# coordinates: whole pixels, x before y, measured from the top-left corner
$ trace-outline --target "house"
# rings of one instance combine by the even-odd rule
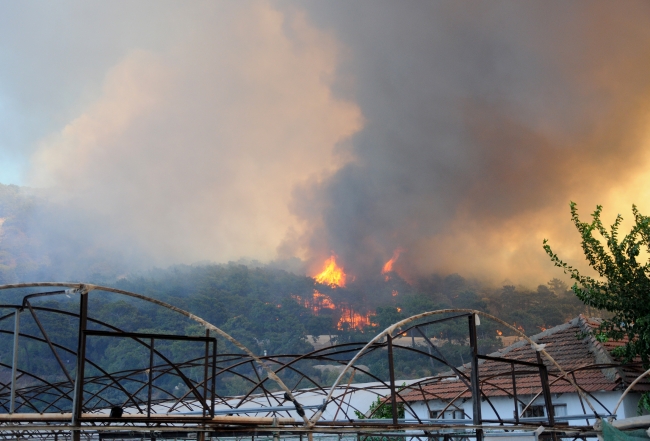
[[[481,416],[484,424],[515,423],[548,424],[549,408],[553,413],[554,422],[559,425],[593,425],[597,420],[594,411],[600,416],[611,415],[624,391],[631,382],[645,370],[634,364],[622,367],[611,355],[612,348],[624,344],[619,342],[600,342],[588,333],[599,325],[599,320],[580,316],[567,323],[552,328],[531,337],[538,349],[543,348],[557,362],[583,393],[579,394],[575,387],[547,358],[539,357],[540,353],[526,341],[520,341],[489,355],[479,362],[479,380],[482,392],[481,405]],[[453,424],[471,423],[473,416],[473,399],[470,386],[471,368],[469,363],[448,374],[435,376],[404,390],[400,394],[400,399],[405,402],[406,417],[426,421]],[[616,412],[616,418],[621,419],[637,415],[637,404],[642,392],[650,390],[650,381],[644,379],[626,396]],[[544,376],[539,367],[540,360],[546,368],[551,402],[547,407],[542,388]]]

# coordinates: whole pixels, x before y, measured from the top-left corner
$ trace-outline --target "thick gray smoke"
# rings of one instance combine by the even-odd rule
[[[413,1],[297,2],[285,0],[228,2],[62,2],[47,10],[20,3],[1,6],[0,23],[0,110],[3,114],[0,153],[27,163],[24,183],[47,190],[51,204],[32,217],[33,249],[55,261],[79,255],[75,269],[93,260],[93,271],[205,260],[220,262],[243,257],[266,260],[295,256],[305,259],[312,275],[332,252],[352,277],[376,275],[397,249],[402,251],[394,267],[406,277],[437,271],[502,280],[540,282],[557,274],[540,247],[547,236],[564,258],[579,260],[578,238],[569,221],[568,201],[574,199],[586,214],[601,202],[609,215],[627,214],[633,201],[650,212],[648,161],[650,77],[650,5],[646,2],[443,2]]]
[[[343,141],[362,127],[362,117],[355,103],[332,96],[331,81],[340,55],[335,38],[315,27],[301,10],[282,11],[265,1],[219,2],[159,1],[94,3],[67,1],[50,10],[12,4],[0,20],[0,39],[11,62],[1,65],[0,88],[10,103],[17,134],[26,139],[12,151],[21,149],[29,162],[25,182],[48,193],[48,207],[33,213],[28,234],[38,237],[41,254],[57,256],[57,262],[76,262],[75,268],[92,265],[84,258],[88,251],[131,268],[210,260],[220,262],[242,258],[275,259],[277,248],[291,230],[300,233],[302,226],[289,210],[292,190],[299,183],[324,179],[348,160]],[[28,125],[26,115],[33,113],[48,123]],[[58,277],[72,277],[80,271],[62,271]]]
[[[356,161],[346,165],[324,184],[305,189],[296,198],[296,212],[311,219],[315,228],[304,237],[318,261],[332,249],[353,274],[377,274],[396,248],[405,249],[396,264],[407,275],[431,270],[452,271],[486,277],[498,282],[507,277],[518,282],[557,274],[541,249],[542,238],[547,236],[563,255],[577,258],[579,238],[569,222],[568,202],[576,199],[585,216],[601,202],[612,217],[618,210],[630,217],[631,203],[646,204],[630,179],[645,173],[649,129],[650,69],[650,5],[646,2],[417,2],[369,2],[312,3],[311,12],[321,27],[332,30],[351,54],[339,69],[342,81],[338,90],[342,96],[358,103],[367,123],[353,139]]]

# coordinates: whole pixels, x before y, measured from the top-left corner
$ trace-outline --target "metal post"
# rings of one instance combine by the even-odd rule
[[[212,358],[212,372],[211,377],[212,375],[211,390],[211,417],[214,418],[215,414],[216,387],[216,371],[217,349],[217,340],[215,339],[212,346],[213,346],[212,351],[213,351]]]
[[[553,427],[555,425],[553,403],[552,405],[551,397],[550,388],[548,380],[548,374],[546,366],[543,363],[543,361],[539,352],[536,352],[537,360],[540,365],[540,374],[542,389],[546,407],[549,426]]]
[[[580,393],[578,393],[578,395],[582,410],[585,415],[587,414],[584,403],[582,397]],[[573,381],[576,385],[577,384],[577,380],[576,379],[575,374],[572,370],[571,374],[573,379]],[[586,419],[586,425],[590,425],[589,423],[589,419]]]
[[[13,348],[12,371],[12,377],[10,401],[10,413],[14,414],[15,408],[16,383],[18,356],[19,333],[20,323],[20,309],[18,308],[15,312],[15,318],[14,335]]]
[[[519,424],[519,419],[518,402],[518,398],[516,386],[516,377],[514,363],[511,362],[511,371],[513,388],[514,406],[514,415],[516,423]]]
[[[209,329],[206,329],[205,356],[204,354],[204,366],[203,389],[203,400],[205,404],[203,407],[203,416],[206,417],[206,413],[211,410],[207,408],[208,404],[207,396],[208,374],[209,347],[209,341],[208,339],[210,334]]]
[[[150,340],[150,357],[149,364],[148,387],[147,410],[147,418],[150,418],[151,414],[152,389],[153,370],[154,350],[154,340],[152,337]]]
[[[476,314],[472,314],[468,317],[469,323],[470,345],[472,354],[471,365],[471,386],[473,409],[473,425],[478,426],[482,425],[481,404],[481,395],[479,375],[479,369],[478,348],[476,328]],[[483,441],[483,431],[480,429],[476,429],[476,441]]]
[[[74,385],[73,416],[72,414],[72,426],[78,426],[80,418],[82,414],[83,402],[83,390],[85,362],[86,337],[85,333],[87,325],[88,305],[88,293],[81,290],[80,297],[80,313],[78,337],[77,358],[76,377]],[[74,431],[73,433],[75,440],[79,439],[80,431]]]
[[[388,356],[389,370],[390,384],[391,396],[392,416],[393,424],[398,425],[398,415],[397,398],[395,386],[394,364],[393,359],[393,350],[392,337],[389,333],[387,336],[387,344]]]

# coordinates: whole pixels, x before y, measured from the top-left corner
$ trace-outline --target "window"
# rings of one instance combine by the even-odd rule
[[[544,417],[545,415],[545,406],[543,405],[531,405],[527,407],[525,411],[521,417],[525,418],[536,417]],[[522,408],[522,412],[524,408],[524,406],[523,405]]]
[[[530,417],[546,417],[546,409],[545,405],[530,405],[521,417],[527,418]],[[555,404],[553,405],[554,417],[567,416],[567,404]],[[525,407],[522,405],[521,410]]]
[[[429,413],[431,419],[443,419],[447,420],[456,419],[464,419],[465,415],[463,410],[455,409],[448,409],[443,412],[442,410],[430,410]]]
[[[567,416],[567,405],[565,404],[557,404],[553,406],[554,412],[554,416],[557,417]]]

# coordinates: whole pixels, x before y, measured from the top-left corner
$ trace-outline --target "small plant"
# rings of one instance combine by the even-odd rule
[[[372,418],[377,419],[392,419],[392,404],[384,398],[378,396],[376,401],[371,404],[369,409],[367,413],[368,416],[358,411],[354,411],[355,415],[360,419]],[[398,418],[404,418],[405,413],[404,410],[404,404],[399,402],[397,406],[398,412]]]

